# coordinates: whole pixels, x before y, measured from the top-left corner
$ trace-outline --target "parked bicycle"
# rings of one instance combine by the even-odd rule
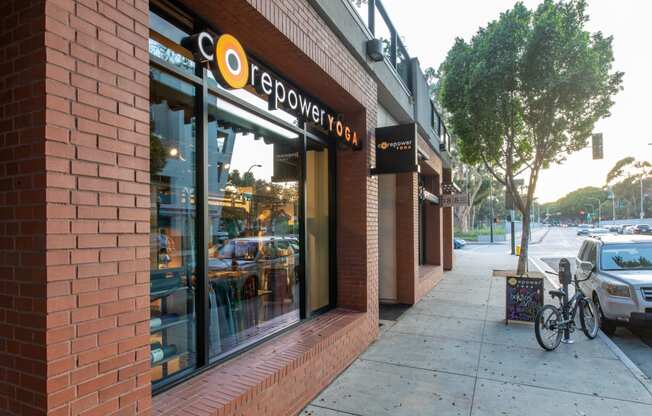
[[[578,284],[590,278],[594,266],[587,262],[581,262],[580,266],[588,272],[585,279],[578,280],[576,274],[573,278],[575,293],[569,300],[565,290],[552,290],[548,292],[553,298],[559,298],[560,307],[550,304],[544,305],[537,314],[535,322],[535,330],[536,338],[540,346],[546,350],[551,351],[557,348],[565,334],[570,334],[576,330],[576,315],[579,309],[579,318],[582,331],[590,339],[594,339],[597,335],[599,327],[599,318],[595,305],[591,299],[585,296]]]

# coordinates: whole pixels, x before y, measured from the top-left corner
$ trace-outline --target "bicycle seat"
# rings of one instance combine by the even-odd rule
[[[556,298],[554,297],[558,297],[562,300],[565,294],[562,290],[550,290],[549,293],[551,297]]]

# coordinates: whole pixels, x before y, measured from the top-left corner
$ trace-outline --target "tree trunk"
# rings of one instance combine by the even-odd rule
[[[518,262],[517,271],[517,275],[521,276],[528,271],[528,256],[529,246],[530,224],[530,217],[529,213],[523,214],[522,235],[521,234],[520,252]],[[527,208],[529,212],[529,205],[528,203]]]

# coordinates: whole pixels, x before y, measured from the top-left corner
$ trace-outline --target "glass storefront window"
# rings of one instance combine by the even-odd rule
[[[152,378],[154,382],[196,366],[195,323],[195,298],[197,254],[197,240],[195,234],[196,210],[195,156],[196,146],[196,122],[194,104],[194,86],[174,77],[152,68],[150,88],[150,178],[151,186],[150,249],[151,309],[150,332]]]
[[[298,268],[300,264],[299,217],[299,141],[270,132],[263,136],[258,135],[238,121],[231,112],[223,110],[216,96],[209,95],[208,138],[209,169],[208,186],[209,247],[208,251],[209,311],[209,347],[211,363],[240,346],[249,344],[298,321],[300,317],[299,310],[300,289]]]
[[[300,321],[331,306],[332,281],[330,263],[331,237],[330,230],[331,154],[317,129],[308,133],[299,129],[297,118],[281,109],[272,111],[254,89],[226,90],[217,83],[210,72],[198,71],[190,53],[178,45],[187,34],[152,12],[152,29],[150,36],[150,140],[151,222],[150,235],[151,319],[150,326],[152,377],[155,392],[170,381],[184,378]],[[207,165],[198,169],[198,160]]]

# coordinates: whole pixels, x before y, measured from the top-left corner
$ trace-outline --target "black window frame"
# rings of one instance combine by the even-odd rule
[[[337,226],[337,185],[336,176],[337,168],[336,155],[338,147],[336,141],[315,133],[310,125],[301,121],[296,126],[237,97],[225,90],[209,84],[208,70],[206,65],[196,64],[194,74],[185,71],[155,56],[150,54],[150,65],[192,84],[197,90],[195,107],[197,123],[196,181],[197,197],[196,235],[198,240],[197,269],[198,284],[195,304],[196,312],[196,367],[183,370],[171,376],[152,383],[152,394],[157,395],[187,380],[224,363],[260,345],[293,329],[309,320],[335,308],[337,304],[337,260],[336,256]],[[217,361],[210,362],[208,327],[209,306],[208,297],[208,244],[209,240],[208,199],[208,134],[207,130],[208,116],[208,98],[211,94],[240,107],[267,121],[298,134],[301,142],[299,189],[300,289],[299,321],[264,337],[257,341],[235,349]],[[305,189],[306,155],[309,141],[328,147],[329,154],[329,280],[329,304],[315,311],[307,311],[307,303],[305,262],[306,256],[305,229]],[[150,10],[169,23],[191,33],[198,33],[207,29],[221,34],[215,27],[196,16],[192,18],[193,28],[184,27],[183,23],[192,15],[181,7],[162,0],[150,4]],[[187,18],[177,18],[170,10],[177,10]],[[150,26],[150,31],[157,29]]]

